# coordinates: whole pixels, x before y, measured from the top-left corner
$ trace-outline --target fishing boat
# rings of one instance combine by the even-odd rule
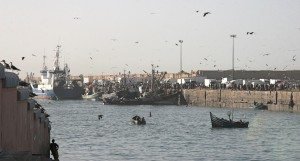
[[[100,99],[101,93],[100,92],[96,92],[98,93],[86,94],[82,95],[82,98],[86,100],[90,100],[99,101]]]
[[[54,74],[53,83],[53,90],[58,100],[72,99],[76,100],[77,99],[82,99],[82,95],[84,92],[83,84],[83,80],[81,79],[75,79],[71,80],[70,77],[70,69],[68,66],[68,64],[65,64],[63,69],[60,69],[59,61],[60,49],[61,46],[59,44],[57,47],[56,54],[56,58],[54,64],[54,70],[49,71]]]
[[[268,106],[262,103],[260,103],[254,102],[254,109],[261,110],[268,110]]]
[[[53,82],[52,77],[53,79],[53,74],[49,71],[45,63],[46,56],[44,54],[43,59],[43,67],[41,71],[40,72],[41,76],[40,78],[41,80],[39,81],[35,81],[33,78],[34,74],[32,73],[31,73],[28,75],[27,76],[28,82],[30,82],[30,88],[34,94],[38,95],[34,98],[37,99],[56,99],[56,96],[53,90]]]
[[[155,94],[149,94],[144,97],[137,98],[133,98],[115,97],[117,96],[111,97],[105,97],[103,98],[103,102],[104,104],[117,105],[178,105],[179,101],[179,99],[181,100],[180,105],[186,105],[187,103],[184,98],[184,97],[181,92],[175,92],[177,93],[167,94],[163,94],[159,95]]]
[[[179,89],[169,91],[167,90],[163,90],[163,84],[160,84],[161,79],[162,80],[166,73],[165,73],[159,78],[154,74],[157,73],[152,63],[152,74],[148,74],[151,78],[150,85],[148,84],[144,85],[146,84],[133,85],[129,87],[125,85],[123,85],[123,89],[114,93],[109,96],[105,95],[105,98],[103,95],[102,99],[104,104],[117,105],[187,105],[187,102],[184,97],[181,90]],[[143,87],[144,87],[147,86],[148,91],[143,91]],[[132,86],[139,87],[132,90]],[[124,74],[124,78],[126,78],[125,76]]]
[[[230,118],[230,114],[229,116],[229,120],[223,118],[219,118],[214,115],[210,112],[210,116],[211,120],[212,128],[248,128],[249,122],[245,122],[241,120],[239,121],[234,121]]]
[[[131,120],[132,123],[138,125],[145,125],[146,123],[145,119],[143,118],[145,117],[141,118],[142,117],[135,115],[137,116],[134,116]]]

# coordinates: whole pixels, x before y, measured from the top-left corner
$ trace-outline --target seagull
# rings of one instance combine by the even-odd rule
[[[216,67],[216,65],[213,66]]]
[[[24,81],[20,81],[19,84],[21,86],[26,86],[26,87],[30,85],[30,84]]]
[[[292,59],[294,61],[296,61],[296,55],[294,55]]]
[[[140,42],[136,41],[135,44],[136,42],[136,44]]]
[[[81,19],[79,17],[75,17],[72,19],[77,19],[75,20]]]
[[[45,112],[45,116],[47,119],[50,115],[46,113]]]
[[[253,32],[247,32],[247,36],[249,33],[251,35],[255,33]]]
[[[6,69],[11,69],[11,66],[10,68],[9,64],[6,63],[5,60],[0,61],[3,62],[5,66]]]
[[[207,61],[207,58],[205,58],[203,59]]]
[[[179,46],[177,45],[179,44],[175,43],[176,46]]]
[[[90,57],[91,60],[94,58]]]
[[[38,96],[38,95],[32,92],[30,92],[29,95],[29,97],[33,97]]]
[[[38,108],[42,108],[42,105],[38,104],[40,103],[35,102],[35,107]]]
[[[22,57],[22,60],[26,59],[24,58],[26,57]]]
[[[196,13],[199,13],[199,10],[196,10]]]
[[[263,56],[267,56],[271,54],[263,54]]]
[[[204,18],[207,14],[212,14],[209,12],[205,12],[203,15]]]
[[[10,62],[11,66],[10,66],[12,70],[20,71],[20,69],[19,69],[12,64],[12,62]]]
[[[268,66],[268,64],[265,65]]]
[[[286,66],[282,69],[284,70],[289,66]]]

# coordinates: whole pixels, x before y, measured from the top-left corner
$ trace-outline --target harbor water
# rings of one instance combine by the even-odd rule
[[[59,150],[60,160],[65,161],[133,160],[208,160],[229,160],[233,161],[248,160],[267,160],[271,161],[282,160],[300,160],[300,115],[295,113],[274,112],[266,111],[259,111],[252,109],[235,109],[233,119],[236,120],[242,119],[250,122],[248,129],[212,129],[209,115],[209,111],[219,117],[228,118],[226,114],[229,109],[223,108],[194,107],[178,106],[124,106],[104,105],[100,102],[79,100],[81,101],[60,101],[38,100],[50,115],[50,119],[52,123],[51,140],[53,137],[60,146]],[[139,126],[131,124],[130,119],[136,115],[145,117],[147,124]],[[102,114],[103,118],[99,120],[97,116]],[[148,117],[151,111],[152,117]]]

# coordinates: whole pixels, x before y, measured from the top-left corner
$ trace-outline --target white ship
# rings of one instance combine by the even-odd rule
[[[40,82],[36,82],[32,81],[33,76],[32,72],[29,77],[29,78],[32,90],[32,92],[38,95],[34,98],[41,99],[56,99],[56,96],[53,90],[53,77],[54,77],[52,72],[49,71],[45,63],[46,56],[43,56],[43,67],[41,71],[40,72],[41,76],[41,80]]]

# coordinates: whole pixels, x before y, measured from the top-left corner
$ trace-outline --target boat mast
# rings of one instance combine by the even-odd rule
[[[154,71],[155,73],[154,68],[154,64],[151,64],[152,68],[151,77],[151,91],[155,90],[154,89]]]
[[[46,55],[43,55],[43,70],[47,70],[47,67],[45,62],[46,58]]]
[[[59,62],[59,58],[60,48],[62,46],[58,45],[57,44],[57,48],[55,58],[54,66],[54,70],[59,70],[59,64],[60,66]]]

